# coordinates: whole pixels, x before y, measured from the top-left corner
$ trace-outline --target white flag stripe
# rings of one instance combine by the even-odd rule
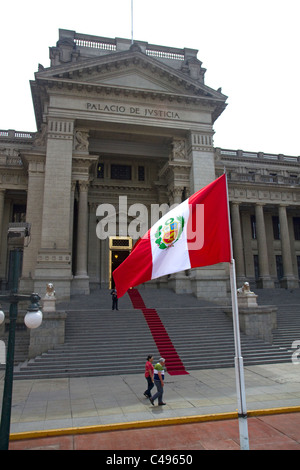
[[[189,214],[189,202],[188,199],[167,213],[157,222],[153,226],[150,231],[150,235],[152,256],[152,279],[158,278],[158,277],[188,269],[191,267],[188,250],[187,241],[187,230]],[[174,219],[174,222],[178,224],[178,231],[182,228],[180,221],[182,216],[184,220],[184,227],[181,235],[175,243],[162,250],[157,242],[158,237],[156,236],[159,230],[159,227],[162,227],[160,231],[163,237],[164,229],[169,225],[165,223],[170,221],[170,219]]]

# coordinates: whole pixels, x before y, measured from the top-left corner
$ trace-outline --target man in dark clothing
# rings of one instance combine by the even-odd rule
[[[116,289],[114,289],[111,291],[112,299],[112,309],[113,311],[116,307],[116,310],[118,310],[118,300],[117,293]]]

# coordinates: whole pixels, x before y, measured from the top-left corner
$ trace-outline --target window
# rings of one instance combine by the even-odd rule
[[[127,180],[131,180],[131,166],[127,165],[122,165],[112,164],[111,167],[111,178],[114,179]]]
[[[257,238],[256,233],[256,219],[255,215],[251,215],[251,227],[252,235],[252,239],[256,239]]]
[[[259,264],[258,255],[254,255],[253,257],[254,263],[254,267],[255,279],[258,280],[259,278]]]
[[[13,207],[12,222],[17,223],[26,221],[26,205],[18,204],[14,204]]]
[[[281,280],[283,276],[283,266],[282,255],[276,255],[276,264],[277,276],[278,280]]]
[[[298,277],[300,280],[300,256],[297,256],[297,261],[298,273]]]
[[[145,171],[144,166],[139,166],[138,169],[138,180],[141,181],[145,181]]]
[[[300,240],[300,217],[293,217],[294,233],[295,240]]]
[[[104,164],[102,163],[98,163],[97,168],[97,178],[103,179],[104,177]]]
[[[277,216],[272,216],[273,230],[273,235],[275,240],[280,240],[280,228],[279,217]]]

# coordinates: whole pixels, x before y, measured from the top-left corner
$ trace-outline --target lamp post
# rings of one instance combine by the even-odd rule
[[[39,304],[40,296],[37,294],[18,294],[18,285],[20,262],[20,250],[16,250],[13,266],[13,276],[12,291],[7,295],[0,295],[0,301],[5,302],[10,304],[9,317],[9,330],[7,350],[6,365],[2,405],[0,432],[0,450],[8,450],[10,429],[12,400],[13,382],[14,355],[15,345],[15,333],[18,310],[18,302],[27,300],[31,301],[24,319],[26,326],[30,328],[37,328],[42,323],[42,314],[39,308]],[[4,321],[3,311],[0,315],[0,320]]]

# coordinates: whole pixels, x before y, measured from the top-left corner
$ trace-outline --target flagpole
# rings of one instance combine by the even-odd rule
[[[235,350],[235,364],[236,386],[238,405],[238,415],[240,439],[240,446],[241,450],[249,450],[248,424],[247,419],[247,412],[246,399],[244,375],[243,357],[242,357],[240,337],[239,317],[238,308],[236,278],[235,261],[233,258],[232,242],[230,218],[229,203],[228,193],[227,176],[224,170],[226,179],[227,204],[228,208],[228,217],[230,238],[231,250],[231,261],[229,265],[230,271],[230,284],[231,288],[232,310],[234,334]]]
[[[131,42],[133,45],[133,0],[131,0]]]

